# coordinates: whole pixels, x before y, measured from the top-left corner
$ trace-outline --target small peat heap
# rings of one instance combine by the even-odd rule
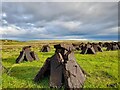
[[[81,50],[80,45],[78,44],[73,44],[75,43],[72,44],[76,51],[77,49],[78,51]]]
[[[48,45],[43,45],[41,51],[42,52],[49,52],[50,50],[50,46]]]
[[[109,43],[108,42],[107,47],[106,51],[115,50],[119,50],[119,47],[117,43],[113,42],[111,43]]]
[[[27,46],[23,47],[23,48],[18,57],[16,60],[16,63],[21,63],[23,61],[30,61],[30,62],[34,60],[39,60],[38,56],[37,55],[33,50],[32,52],[30,48],[32,47],[30,46]]]
[[[86,44],[81,46],[81,50],[82,50],[80,54],[96,54],[94,47],[90,44]]]
[[[96,43],[92,43],[93,49],[94,47],[95,52],[103,52],[103,51],[100,45]]]

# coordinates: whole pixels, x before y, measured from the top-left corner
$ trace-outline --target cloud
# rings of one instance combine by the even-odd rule
[[[0,26],[0,35],[3,35],[3,38],[12,38],[28,40],[35,39],[77,39],[75,40],[81,39],[85,40],[89,39],[98,40],[115,40],[117,39],[118,31],[117,26],[118,28],[118,6],[117,2],[97,2],[99,3],[91,2],[81,2],[77,3],[69,2],[31,2],[33,3],[27,2],[4,2],[2,6],[2,26]]]

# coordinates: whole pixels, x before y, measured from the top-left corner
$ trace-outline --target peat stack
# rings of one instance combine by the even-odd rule
[[[107,46],[107,47],[106,51],[115,50],[119,50],[118,44],[114,43],[109,43]]]
[[[107,42],[104,42],[103,47],[107,48],[107,46],[111,43]]]
[[[117,43],[117,44],[120,50],[120,42]]]
[[[98,44],[102,49],[103,45],[103,42],[99,42]]]
[[[71,44],[74,46],[75,50],[81,50],[80,45],[78,44],[73,44],[75,43]]]
[[[32,47],[30,46],[26,46],[22,48],[22,50],[19,55],[17,59],[16,58],[16,63],[19,63],[23,61],[30,61],[30,62],[34,60],[39,60],[38,56],[37,55],[33,50],[32,52],[30,48]]]
[[[42,67],[36,76],[35,75],[34,81],[36,82],[40,81],[46,76],[50,75],[50,87],[53,88],[58,88],[62,87],[63,83],[65,87],[65,89],[70,90],[68,89],[72,89],[72,90],[77,88],[79,90],[82,88],[83,88],[84,83],[85,79],[85,71],[77,64],[74,54],[73,49],[74,51],[74,48],[72,44],[71,45],[63,44],[58,44],[53,46],[56,50],[55,49],[55,53],[52,57],[48,58],[47,59]]]
[[[97,52],[103,52],[103,51],[100,45],[95,43],[92,44],[94,45],[92,45],[96,53]]]
[[[81,50],[82,50],[80,54],[96,54],[96,53],[93,46],[90,44],[86,44],[81,46]]]
[[[43,45],[41,51],[42,52],[49,52],[50,50],[50,46],[48,45]]]

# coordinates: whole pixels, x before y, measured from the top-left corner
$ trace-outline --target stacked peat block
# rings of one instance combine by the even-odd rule
[[[43,45],[41,51],[42,52],[49,52],[50,50],[50,46],[48,45]]]
[[[39,60],[38,56],[37,55],[33,50],[32,52],[30,48],[32,47],[30,46],[27,46],[23,47],[23,48],[18,57],[16,60],[16,63],[19,63],[23,61],[30,61],[30,62],[35,60]]]
[[[72,44],[71,45],[61,44],[56,44],[58,45],[54,45],[55,50],[56,48],[55,54],[51,57],[46,59],[45,63],[44,64],[36,76],[35,75],[34,81],[37,82],[42,80],[43,78],[44,77],[50,75],[50,87],[53,88],[59,88],[63,86],[64,83],[64,85],[66,90],[73,89],[71,90],[76,89],[81,90],[79,89],[83,88],[85,79],[85,71],[77,64],[74,54],[73,50],[74,48]]]

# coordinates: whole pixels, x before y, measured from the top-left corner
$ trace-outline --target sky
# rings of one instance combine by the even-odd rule
[[[23,40],[21,41],[28,40],[118,40],[118,3],[116,2],[2,2],[2,11],[0,14],[2,24],[0,26],[0,36],[2,36],[0,39],[4,39]]]

